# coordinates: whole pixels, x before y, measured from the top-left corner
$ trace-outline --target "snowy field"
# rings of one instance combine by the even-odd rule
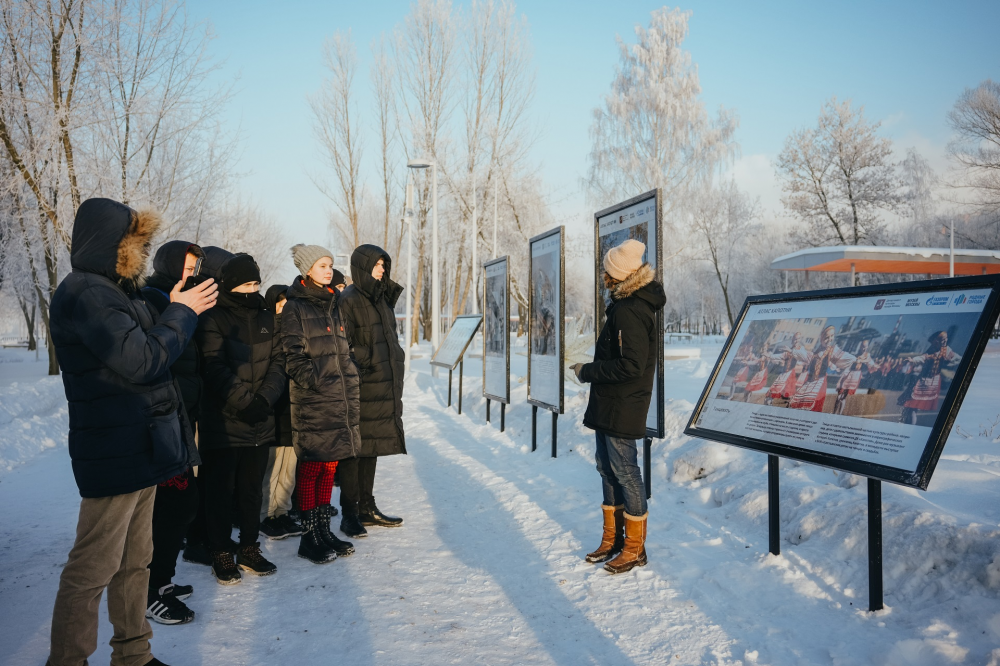
[[[781,463],[782,556],[767,555],[766,455],[684,437],[682,430],[722,344],[685,345],[666,368],[667,438],[654,443],[647,566],[613,578],[581,558],[600,538],[600,483],[593,465],[593,434],[580,425],[587,394],[567,383],[567,413],[559,419],[559,459],[549,458],[549,415],[540,413],[538,452],[530,452],[530,407],[525,402],[525,357],[513,354],[512,400],[505,433],[499,433],[496,404],[493,425],[485,425],[478,359],[466,362],[464,415],[446,408],[447,374],[432,378],[425,355],[405,384],[408,455],[380,460],[376,491],[380,507],[407,520],[401,529],[373,529],[354,555],[320,567],[295,557],[297,541],[264,542],[264,552],[279,568],[278,574],[227,588],[216,584],[207,568],[180,562],[176,581],[195,585],[193,624],[173,627],[154,625],[153,653],[170,665],[331,663],[342,664],[836,664],[1000,664],[1000,419],[1000,346],[988,350],[927,493],[884,484],[885,611],[867,613],[866,490],[861,478],[791,461]],[[72,542],[78,501],[65,444],[67,418],[61,383],[26,351],[4,349],[0,357],[0,507],[0,664],[44,664],[50,615],[60,570]],[[107,663],[111,630],[103,610],[99,650],[91,663]]]

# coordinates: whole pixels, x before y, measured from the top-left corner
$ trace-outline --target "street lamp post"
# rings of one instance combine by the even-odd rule
[[[440,314],[440,294],[438,244],[438,207],[437,184],[437,166],[435,160],[427,159],[410,159],[407,164],[407,168],[418,169],[432,168],[432,197],[433,201],[432,234],[432,315],[431,331],[432,355],[437,351],[439,344]],[[437,373],[436,366],[434,366],[434,377]]]
[[[409,375],[411,362],[412,302],[413,296],[411,287],[412,273],[412,232],[413,210],[413,183],[410,174],[408,174],[405,198],[405,207],[403,221],[407,229],[407,258],[406,295],[406,314],[404,336],[405,365],[404,374]]]
[[[473,171],[472,180],[472,285],[473,289],[472,308],[472,314],[478,314],[478,307],[476,286],[478,274],[477,251],[477,237],[478,233],[477,224],[477,204],[475,180],[475,175]]]

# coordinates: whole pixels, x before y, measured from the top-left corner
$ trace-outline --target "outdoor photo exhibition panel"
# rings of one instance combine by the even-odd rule
[[[528,403],[559,414],[563,413],[563,390],[564,386],[563,355],[564,338],[562,329],[564,321],[564,227],[562,226],[529,239],[530,259],[529,283],[528,372]]]
[[[754,297],[748,298],[685,431],[688,435],[719,441],[926,490],[965,393],[997,318],[999,277],[983,276]]]
[[[464,354],[477,331],[482,320],[482,315],[459,315],[452,325],[445,339],[431,360],[431,364],[453,370],[463,359]]]
[[[660,190],[653,190],[595,213],[595,341],[599,335],[605,320],[605,312],[610,300],[610,293],[603,283],[603,260],[608,250],[629,239],[639,240],[647,247],[642,261],[648,262],[655,271],[657,280],[662,283],[662,246],[660,230]],[[664,434],[663,367],[664,361],[663,316],[661,311],[656,314],[656,327],[658,334],[658,354],[652,396],[646,420],[646,437],[662,438]]]
[[[483,394],[485,398],[506,404],[510,403],[510,365],[509,346],[510,318],[508,257],[504,256],[487,262],[483,265],[484,343],[483,384]]]

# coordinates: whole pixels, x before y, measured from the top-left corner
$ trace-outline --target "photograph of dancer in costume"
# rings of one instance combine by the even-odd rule
[[[782,370],[772,384],[765,397],[765,405],[773,405],[774,400],[790,400],[797,390],[797,376],[796,369],[798,365],[798,361],[791,351],[787,351],[779,356],[785,362]]]
[[[949,348],[947,331],[937,331],[927,338],[930,346],[924,354],[915,356],[908,359],[911,366],[921,366],[912,373],[918,376],[911,389],[905,391],[900,395],[899,402],[903,407],[901,423],[916,424],[917,411],[937,411],[942,386],[942,371],[945,366],[953,367],[961,361],[962,357]]]
[[[827,394],[827,374],[830,369],[843,370],[848,368],[857,358],[843,350],[836,344],[836,330],[834,326],[828,324],[823,330],[816,347],[806,366],[807,378],[800,388],[796,392],[789,405],[790,408],[822,412]]]
[[[855,361],[846,372],[842,373],[837,385],[837,397],[834,407],[833,413],[842,415],[848,394],[853,396],[861,383],[863,368],[871,373],[878,369],[878,363],[873,360],[868,352],[869,342],[865,339],[861,344],[858,355]]]

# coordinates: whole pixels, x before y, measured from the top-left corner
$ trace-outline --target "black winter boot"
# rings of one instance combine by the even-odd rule
[[[349,512],[345,506],[342,514],[342,518],[340,526],[340,531],[349,537],[356,538],[364,538],[368,536],[367,531],[361,522],[357,513]]]
[[[239,584],[242,578],[240,571],[235,562],[232,553],[228,551],[216,551],[212,553],[213,558],[212,571],[217,580],[220,584],[227,585]]]
[[[366,503],[362,504],[359,513],[359,519],[362,525],[367,526],[397,527],[403,525],[403,519],[398,517],[388,516],[382,513],[376,505],[373,497]]]
[[[316,507],[316,511],[319,517],[317,522],[319,535],[323,542],[330,548],[334,550],[339,558],[353,554],[355,550],[352,543],[341,540],[332,533],[330,526],[331,509],[334,508],[330,505],[321,505]]]
[[[236,561],[240,569],[257,576],[265,576],[273,574],[277,571],[277,567],[263,556],[258,542],[253,544],[242,546],[238,549]]]
[[[318,512],[314,509],[301,512],[302,525],[305,531],[300,538],[300,543],[298,551],[298,556],[317,564],[327,563],[336,559],[337,555],[320,537],[318,523],[319,519]]]

